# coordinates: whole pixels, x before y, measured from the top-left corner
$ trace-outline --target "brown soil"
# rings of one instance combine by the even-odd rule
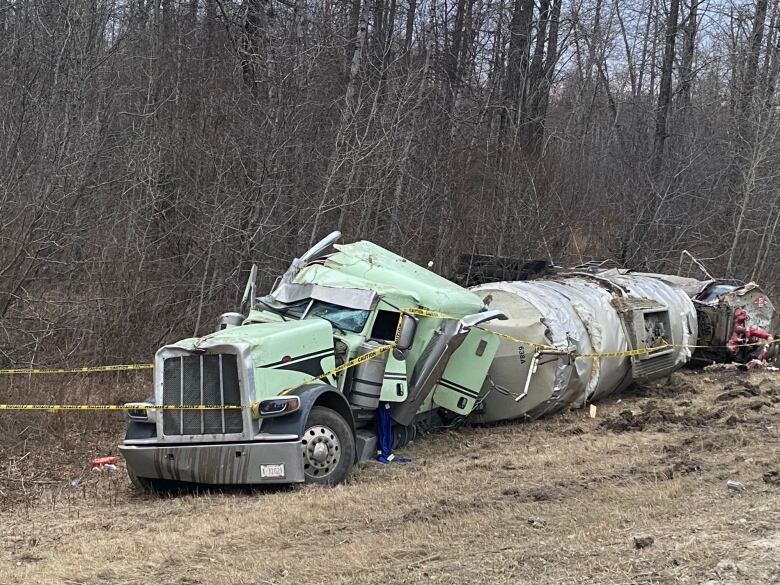
[[[347,485],[329,489],[310,487],[258,491],[242,490],[159,498],[134,494],[120,468],[116,473],[88,471],[91,457],[112,453],[121,436],[122,416],[42,413],[0,417],[0,499],[0,583],[158,583],[186,585],[210,584],[395,583],[698,583],[775,584],[780,577],[780,376],[759,372],[685,372],[599,404],[595,419],[584,409],[533,423],[462,429],[426,436],[404,451],[412,463],[361,466]],[[745,490],[726,487],[728,479],[740,482]],[[121,392],[121,384],[105,396]]]

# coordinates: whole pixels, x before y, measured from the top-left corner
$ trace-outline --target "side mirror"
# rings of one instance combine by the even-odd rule
[[[283,289],[286,285],[291,283],[300,270],[304,268],[308,262],[318,257],[337,241],[341,236],[341,231],[335,231],[330,234],[318,242],[308,250],[299,258],[295,258],[282,276],[277,282],[271,290],[271,296],[277,297],[279,291]]]
[[[248,300],[249,300],[249,309],[251,310],[255,308],[256,290],[256,280],[258,269],[256,264],[253,264],[250,273],[241,302],[239,310],[242,312]]]
[[[467,328],[473,327],[486,322],[496,319],[503,320],[507,320],[508,318],[506,314],[499,310],[491,310],[466,316],[461,319],[460,320],[463,326]]]
[[[340,231],[335,231],[323,238],[303,254],[300,259],[304,263],[316,258],[320,255],[337,241],[339,240],[342,235]]]
[[[396,343],[397,349],[404,351],[410,348],[413,343],[418,323],[418,319],[412,315],[408,314],[401,314],[401,320],[400,329]]]

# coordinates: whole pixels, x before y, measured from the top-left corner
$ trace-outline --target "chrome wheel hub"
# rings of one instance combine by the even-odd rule
[[[302,439],[304,474],[315,477],[324,477],[333,472],[339,463],[341,447],[338,437],[330,428],[320,425],[316,425],[306,429]]]

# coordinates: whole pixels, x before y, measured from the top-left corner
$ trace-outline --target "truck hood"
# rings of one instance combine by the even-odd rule
[[[292,358],[312,351],[312,348],[324,351],[333,349],[333,337],[331,324],[321,318],[268,323],[255,323],[234,327],[230,327],[198,338],[188,338],[167,346],[183,349],[187,351],[207,350],[219,346],[230,345],[248,348],[255,367],[261,367],[278,362],[288,356]]]

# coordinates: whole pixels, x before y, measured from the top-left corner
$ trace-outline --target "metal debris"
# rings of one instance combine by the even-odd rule
[[[737,491],[746,491],[746,487],[740,482],[736,480],[728,480],[727,483],[727,487],[730,489]]]

